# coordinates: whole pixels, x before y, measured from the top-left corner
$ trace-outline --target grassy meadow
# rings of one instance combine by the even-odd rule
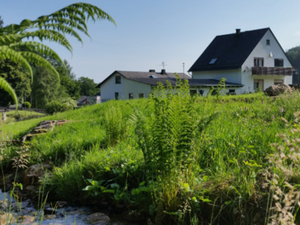
[[[51,199],[64,200],[80,203],[104,206],[108,204],[116,210],[128,211],[150,221],[154,224],[296,224],[300,192],[299,148],[300,138],[300,92],[295,92],[291,95],[282,95],[275,100],[261,93],[237,96],[190,97],[187,83],[182,83],[177,86],[175,94],[171,94],[162,87],[148,99],[142,99],[123,101],[112,101],[46,117],[1,126],[2,133],[19,138],[43,120],[58,119],[65,119],[71,122],[57,128],[53,131],[32,140],[27,146],[26,154],[16,146],[7,145],[1,148],[1,168],[6,171],[12,158],[26,158],[26,166],[47,161],[55,165],[51,175],[44,178],[42,182]]]

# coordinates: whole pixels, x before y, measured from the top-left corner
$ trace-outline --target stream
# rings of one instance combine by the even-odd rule
[[[37,208],[41,208],[32,203],[29,199],[20,203],[19,203],[12,197],[7,193],[2,192],[0,188],[0,224],[27,225],[83,225],[135,225],[137,224],[123,222],[113,217],[108,217],[104,214],[100,212],[95,213],[93,209],[88,207],[78,207],[74,206],[66,205],[60,208],[59,207],[53,208],[48,204],[44,205],[40,210]],[[13,219],[14,217],[13,222],[7,224],[8,216],[6,215],[12,215]]]

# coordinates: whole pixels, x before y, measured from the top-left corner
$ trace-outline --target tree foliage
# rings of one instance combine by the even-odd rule
[[[78,81],[80,84],[81,91],[80,92],[81,96],[92,96],[96,95],[99,91],[99,89],[95,87],[98,85],[94,82],[94,80],[87,77],[80,77],[78,80]]]
[[[296,46],[298,47],[294,47],[288,50],[286,53],[288,57],[294,68],[299,70],[300,72],[300,46]]]
[[[31,92],[30,81],[30,75],[26,72],[23,71],[21,65],[10,60],[8,60],[0,59],[0,77],[4,80],[14,89],[15,93],[19,96],[19,100],[25,100],[25,98],[29,96]],[[7,106],[14,103],[15,102],[11,95],[10,95],[4,90],[0,89],[0,105],[3,106]]]
[[[46,40],[46,41],[55,42],[61,45],[72,52],[72,46],[64,35],[68,34],[82,42],[82,40],[78,32],[81,32],[89,37],[86,21],[90,19],[93,21],[104,19],[112,22],[115,24],[114,20],[106,13],[96,6],[86,3],[75,3],[61,9],[51,14],[41,16],[35,20],[24,19],[20,24],[13,24],[6,26],[0,28],[0,58],[4,59],[8,59],[16,63],[20,63],[28,71],[32,79],[33,73],[31,65],[37,65],[42,66],[50,71],[57,76],[57,81],[59,81],[59,74],[50,62],[43,57],[45,55],[50,57],[63,64],[63,62],[55,51],[40,42]],[[16,96],[10,85],[3,79],[1,79],[0,88],[5,89],[13,98],[17,102]],[[33,40],[38,37],[39,42]]]

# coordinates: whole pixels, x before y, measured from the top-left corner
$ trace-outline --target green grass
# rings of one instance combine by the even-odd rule
[[[5,125],[0,128],[4,134],[13,133],[15,139],[20,137],[42,120],[65,119],[72,122],[56,128],[51,132],[32,140],[29,146],[29,164],[47,161],[56,166],[53,173],[43,181],[53,198],[79,202],[108,202],[113,207],[121,204],[129,209],[135,210],[158,224],[191,224],[191,220],[199,224],[265,224],[271,221],[270,215],[280,215],[271,207],[275,200],[271,201],[274,187],[281,190],[286,194],[289,190],[284,182],[287,182],[297,190],[300,184],[298,161],[300,135],[296,112],[300,110],[300,94],[296,92],[291,96],[283,95],[275,100],[260,93],[236,96],[199,97],[194,99],[181,95],[173,98],[167,95],[163,98],[120,101],[112,101],[46,117]],[[2,167],[6,167],[11,157],[18,157],[18,148],[10,146],[3,149]],[[297,211],[297,207],[288,211],[293,214]],[[285,205],[280,200],[277,204]],[[298,201],[295,194],[294,201]],[[255,221],[258,216],[260,222]],[[279,147],[273,146],[275,142]]]

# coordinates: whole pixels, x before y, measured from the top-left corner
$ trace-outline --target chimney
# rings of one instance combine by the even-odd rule
[[[161,72],[162,75],[166,75],[167,74],[165,69],[162,69]]]
[[[236,29],[236,37],[239,37],[241,29]]]
[[[155,69],[150,69],[149,72],[154,72],[155,74]]]

